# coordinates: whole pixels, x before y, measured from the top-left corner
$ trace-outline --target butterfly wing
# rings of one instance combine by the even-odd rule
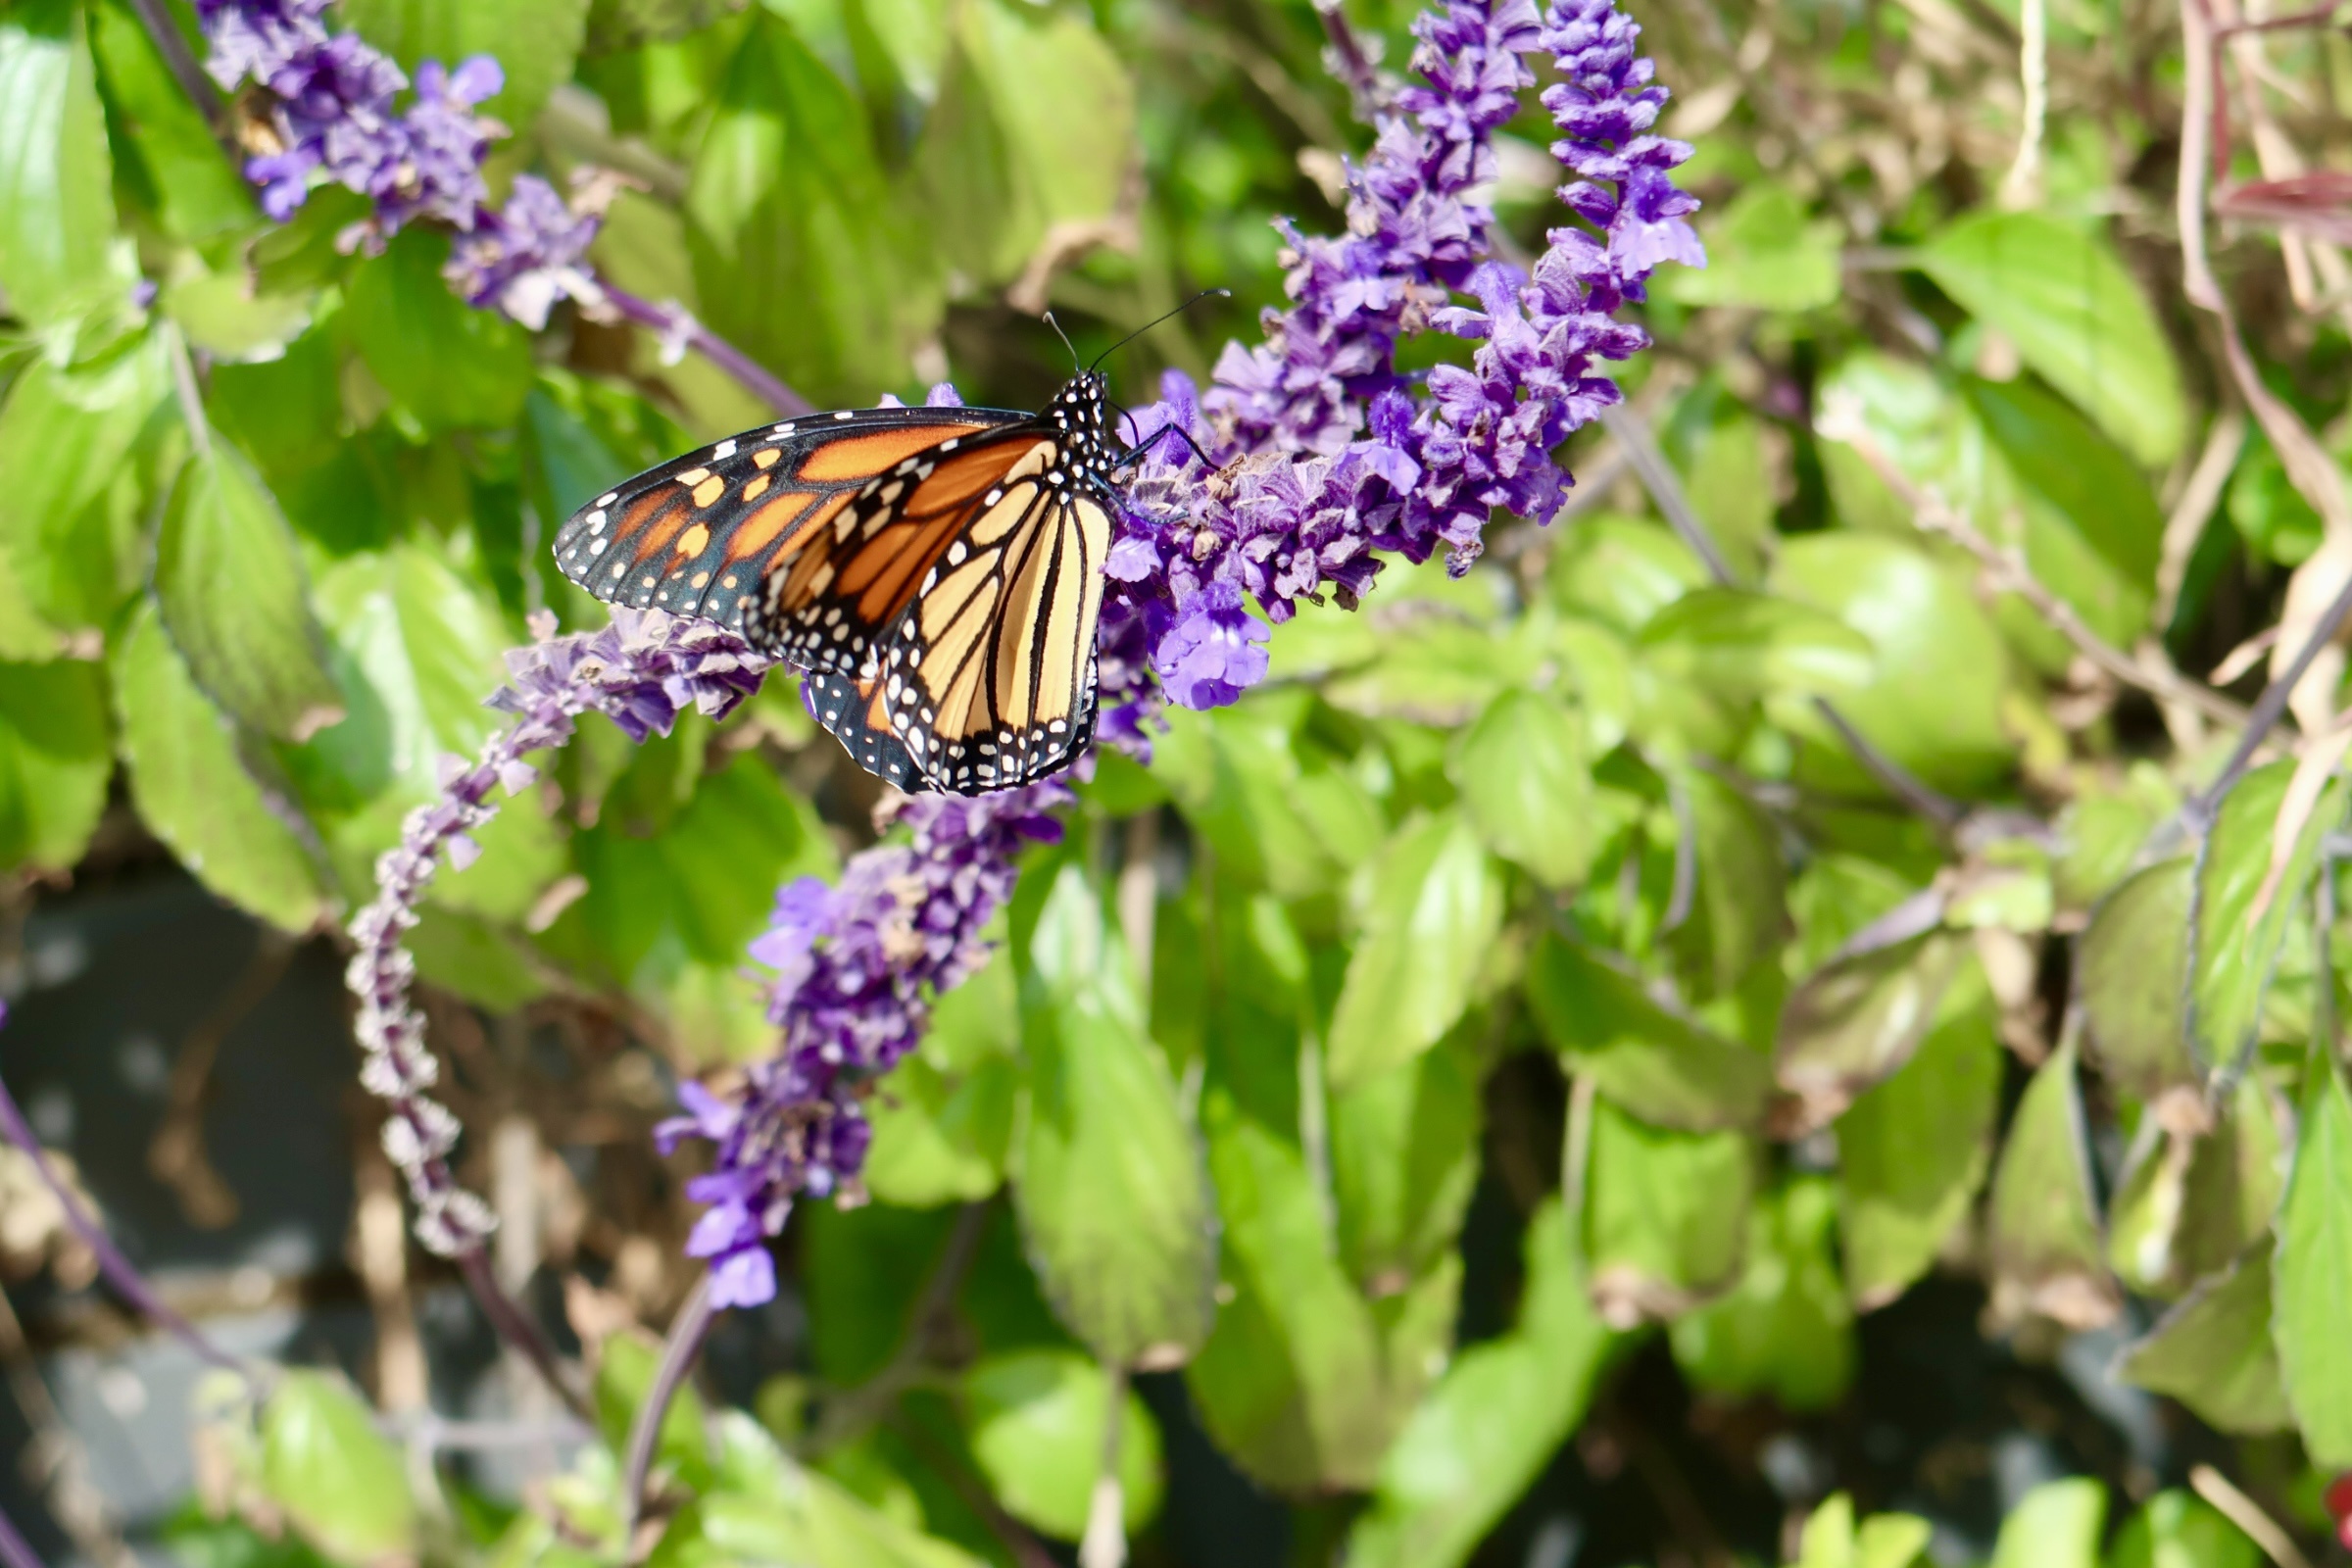
[[[561,570],[600,600],[737,624],[746,604],[756,604],[768,567],[795,541],[847,509],[877,477],[906,458],[948,441],[968,440],[1025,421],[1031,416],[1006,411],[954,408],[888,408],[822,415],[760,427],[648,469],[579,509],[558,531],[553,547]]]
[[[906,748],[891,726],[887,705],[882,699],[878,681],[861,682],[830,672],[812,672],[804,677],[803,696],[809,712],[835,736],[858,763],[895,788],[910,791],[919,787],[920,775]]]

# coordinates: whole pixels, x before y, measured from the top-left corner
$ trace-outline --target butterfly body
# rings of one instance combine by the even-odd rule
[[[1092,738],[1095,707],[1095,634],[1115,506],[1114,471],[1122,456],[1108,434],[1103,377],[1090,370],[1073,377],[1040,413],[956,408],[892,408],[811,416],[752,430],[652,468],[582,507],[556,535],[559,567],[599,599],[721,621],[759,648],[806,670],[810,709],[864,766],[898,786],[975,794],[1029,782],[1065,766]]]

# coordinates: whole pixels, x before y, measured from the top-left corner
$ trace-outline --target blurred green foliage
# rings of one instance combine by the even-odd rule
[[[663,1429],[662,1565],[1010,1563],[1029,1535],[1081,1535],[1108,1450],[1140,1560],[1173,1562],[1165,1418],[1127,1380],[1181,1367],[1182,1398],[1224,1461],[1292,1509],[1291,1560],[1425,1568],[1469,1561],[1560,1454],[1639,1429],[1610,1381],[1662,1356],[1703,1407],[1777,1431],[1853,1405],[1868,1316],[1957,1279],[2023,1362],[2095,1329],[2131,1337],[2114,1375],[2159,1394],[2302,1528],[2314,1470],[2352,1466],[2352,1144],[2332,882],[2346,797],[2278,749],[2192,834],[2180,813],[2232,739],[2212,715],[2119,685],[2081,642],[2201,670],[2268,625],[2326,526],[2265,437],[2239,438],[2225,373],[2169,289],[2169,155],[2180,39],[2124,0],[2052,5],[2059,82],[2037,205],[1994,201],[2016,139],[2013,6],[1658,3],[1636,10],[1684,99],[1713,266],[1662,279],[1628,388],[1732,575],[1718,584],[1597,430],[1571,449],[1587,486],[1548,533],[1501,517],[1470,576],[1392,566],[1362,612],[1309,608],[1272,640],[1273,679],[1232,710],[1175,713],[1149,768],[1105,757],[1061,847],[1034,852],[995,961],[878,1096],[868,1208],[807,1211],[787,1270],[809,1312],[808,1365],[778,1368],[753,1415],[681,1402]],[[353,203],[325,189],[284,227],[267,224],[127,0],[18,0],[0,26],[0,857],[18,900],[164,855],[252,917],[327,942],[447,753],[473,753],[526,614],[602,618],[547,559],[555,521],[618,477],[764,412],[711,365],[578,315],[536,336],[449,293],[443,237],[417,227],[372,258],[338,248]],[[1054,303],[1085,355],[1211,283],[1235,290],[1117,361],[1120,387],[1147,398],[1153,354],[1196,371],[1279,296],[1274,215],[1329,228],[1340,155],[1361,151],[1308,0],[346,0],[341,19],[407,61],[490,49],[508,70],[493,172],[621,173],[594,261],[618,285],[682,306],[819,403],[861,404],[950,373],[972,399],[1019,405],[1063,373],[1034,311]],[[414,945],[426,983],[486,1015],[595,1021],[692,1072],[758,1055],[769,1037],[740,961],[776,886],[867,843],[872,791],[777,680],[737,716],[632,749],[599,719],[483,837],[481,863],[435,888]],[[404,1462],[348,1385],[307,1372],[211,1406],[248,1526],[191,1514],[167,1539],[195,1564],[617,1563],[624,1553],[612,1453],[651,1376],[651,1347],[618,1333],[595,1350],[605,1443],[496,1530]],[[2109,1493],[2082,1478],[2025,1492],[1991,1546],[1997,1564],[2251,1564],[2253,1545],[2199,1497],[2162,1490],[2108,1524]],[[2333,452],[2347,447],[2342,324],[2277,300],[2278,243],[2255,233],[2231,250],[2264,377]],[[1789,1494],[1788,1558],[1808,1568],[1901,1568],[1950,1544],[1818,1486]],[[1496,201],[1519,246],[1557,221],[1536,111],[1505,136]],[[611,1228],[668,1256],[686,1205],[663,1186]],[[1924,493],[1984,535],[2007,572],[1916,526]],[[1402,62],[1408,5],[1348,8]],[[2337,69],[2342,42],[2281,41],[2278,71]]]

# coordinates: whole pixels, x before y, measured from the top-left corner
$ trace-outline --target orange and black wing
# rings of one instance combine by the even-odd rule
[[[921,788],[921,777],[907,750],[891,726],[887,705],[882,700],[878,682],[857,680],[828,672],[811,672],[804,677],[803,694],[808,709],[828,731],[838,738],[854,760],[894,788],[910,791]]]
[[[948,442],[976,440],[1031,417],[1006,411],[949,408],[887,408],[809,416],[760,427],[649,469],[583,506],[559,530],[553,547],[561,570],[599,599],[737,625],[745,606],[756,605],[767,570],[793,542],[833,519],[878,477],[906,459]]]

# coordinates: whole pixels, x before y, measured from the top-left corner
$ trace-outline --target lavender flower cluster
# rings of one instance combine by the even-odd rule
[[[1195,709],[1228,704],[1266,673],[1265,627],[1245,607],[1252,597],[1277,623],[1326,592],[1350,609],[1376,576],[1381,551],[1422,563],[1444,544],[1457,575],[1478,556],[1485,522],[1496,508],[1547,523],[1572,483],[1550,452],[1620,395],[1596,362],[1629,359],[1648,338],[1615,316],[1664,261],[1704,266],[1704,252],[1686,219],[1698,205],[1670,179],[1690,147],[1647,133],[1668,96],[1635,49],[1640,28],[1608,0],[1558,0],[1540,18],[1532,0],[1454,0],[1414,23],[1421,85],[1405,90],[1351,189],[1345,238],[1291,241],[1288,286],[1295,308],[1269,318],[1263,346],[1226,348],[1205,400],[1176,374],[1142,422],[1153,454],[1140,465],[1123,531],[1106,564],[1114,585],[1104,611],[1114,635],[1150,644],[1152,667],[1172,702]],[[1562,134],[1551,150],[1577,177],[1560,196],[1599,231],[1555,227],[1531,274],[1489,258],[1493,215],[1466,194],[1494,174],[1493,134],[1514,115],[1517,90],[1535,80],[1523,56],[1548,52],[1564,79],[1542,95]],[[1426,326],[1480,343],[1471,367],[1439,366],[1416,400],[1393,366],[1398,337]],[[1228,463],[1209,473],[1183,444],[1157,438],[1175,426]],[[1471,293],[1479,308],[1451,304],[1454,292]]]
[[[430,60],[418,66],[413,101],[403,110],[395,105],[412,83],[393,61],[352,32],[330,33],[324,19],[330,0],[198,0],[199,19],[209,46],[207,72],[226,90],[251,81],[267,92],[265,144],[244,169],[270,219],[285,222],[306,201],[317,173],[370,199],[371,215],[341,236],[346,248],[376,249],[414,219],[438,220],[462,232],[451,259],[450,279],[475,305],[496,304],[535,330],[559,297],[597,303],[601,292],[580,263],[598,220],[571,212],[555,189],[533,175],[518,176],[504,210],[491,209],[481,169],[490,141],[504,129],[475,109],[505,86],[503,71],[491,56],[473,56],[451,71]]]
[[[492,1213],[479,1198],[459,1186],[447,1162],[459,1130],[455,1117],[428,1095],[439,1069],[424,1042],[424,1019],[411,1002],[416,962],[402,945],[443,858],[461,871],[480,854],[470,834],[496,813],[495,792],[518,793],[538,777],[527,756],[567,742],[580,713],[605,712],[635,741],[666,732],[689,707],[719,717],[757,688],[769,662],[716,625],[618,608],[611,624],[596,633],[558,637],[550,614],[532,627],[541,640],[509,655],[511,684],[490,698],[490,706],[515,717],[474,762],[444,757],[437,799],[406,818],[401,841],[376,865],[377,895],[348,926],[356,950],[347,966],[346,983],[360,1003],[354,1028],[364,1053],[362,1084],[391,1106],[382,1134],[386,1154],[405,1175],[417,1207],[416,1234],[429,1250],[454,1256],[476,1249],[492,1228]]]
[[[776,1283],[765,1242],[780,1233],[793,1201],[802,1192],[818,1198],[847,1189],[861,1166],[870,1136],[858,1090],[892,1067],[920,1042],[934,999],[958,984],[985,960],[991,948],[978,935],[1011,896],[1018,855],[1030,844],[1056,842],[1062,830],[1055,814],[1075,799],[1067,783],[1054,779],[980,798],[927,796],[905,800],[895,811],[911,836],[855,856],[837,887],[804,877],[780,891],[770,928],[751,947],[751,957],[771,971],[769,1018],[782,1032],[779,1054],[751,1068],[738,1094],[725,1100],[695,1084],[681,1092],[689,1113],[657,1130],[665,1153],[689,1134],[712,1143],[713,1168],[688,1185],[689,1197],[710,1205],[688,1240],[688,1253],[711,1259],[713,1305],[752,1305],[772,1298]]]

